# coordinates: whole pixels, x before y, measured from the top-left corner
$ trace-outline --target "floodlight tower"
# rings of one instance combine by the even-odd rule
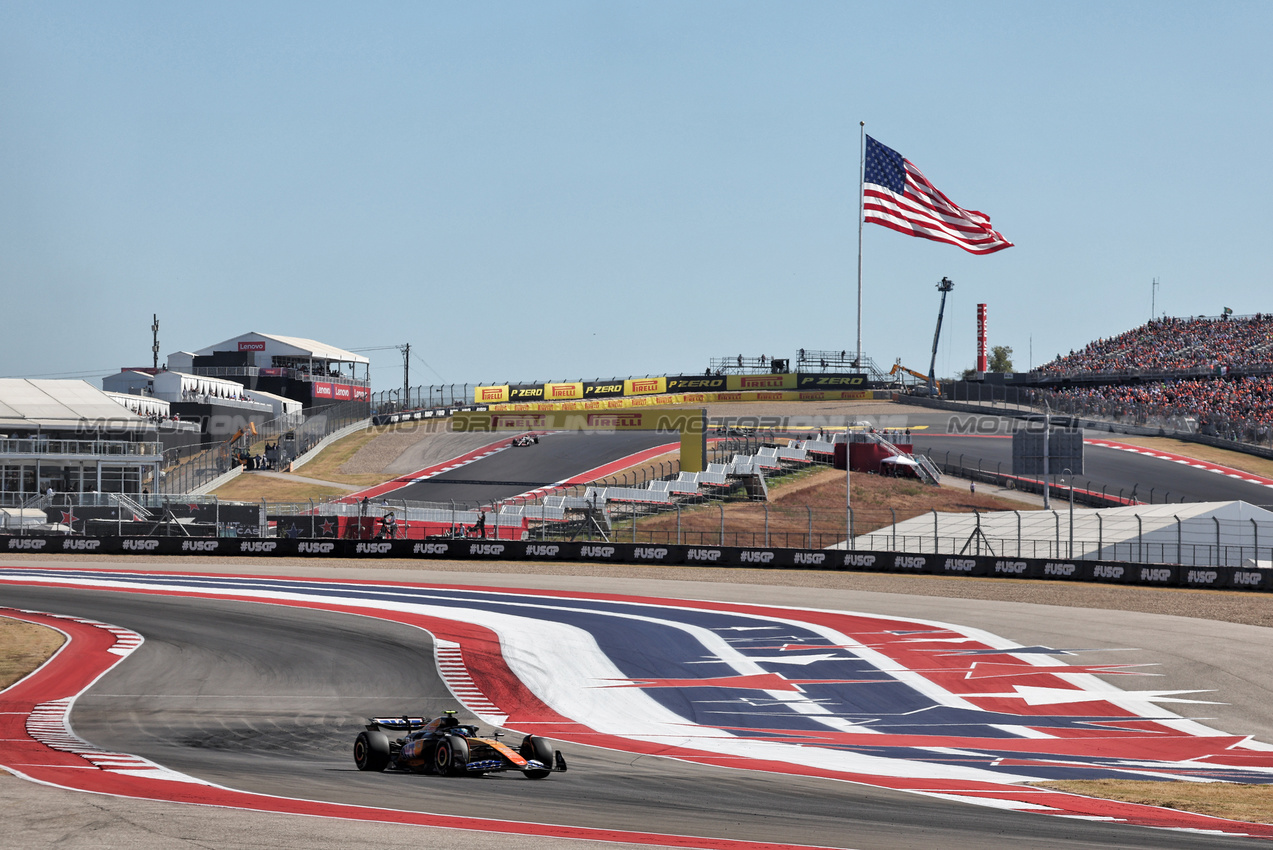
[[[928,376],[928,393],[930,397],[936,395],[935,384],[935,362],[937,354],[939,337],[943,318],[947,294],[953,289],[954,283],[944,276],[936,288],[942,293],[932,348],[932,354]]]

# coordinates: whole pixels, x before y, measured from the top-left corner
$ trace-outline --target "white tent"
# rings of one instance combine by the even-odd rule
[[[1143,505],[1097,509],[1075,508],[1071,516],[1068,505],[1055,505],[1054,509],[975,513],[941,513],[933,512],[855,537],[854,546],[859,550],[991,554],[1015,557],[1077,558],[1157,563],[1240,566],[1254,558],[1261,560],[1273,559],[1273,512],[1239,501]]]
[[[79,432],[98,427],[130,428],[144,424],[144,420],[122,407],[104,392],[81,380],[0,379],[0,428],[5,431],[21,429],[52,431],[67,430]]]

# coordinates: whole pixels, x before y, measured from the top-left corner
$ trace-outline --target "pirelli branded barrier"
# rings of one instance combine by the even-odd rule
[[[676,376],[559,383],[477,386],[474,392],[474,404],[519,404],[556,403],[605,399],[620,400],[654,396],[707,393],[723,393],[725,397],[700,400],[705,401],[819,401],[849,398],[869,400],[876,397],[870,388],[869,376],[865,374],[821,373],[777,373],[773,374],[709,376]],[[863,395],[847,397],[840,394],[854,391]],[[682,402],[661,400],[662,404]],[[890,393],[881,393],[880,398],[889,397]]]
[[[10,554],[183,555],[263,556],[351,558],[373,557],[407,559],[562,561],[708,567],[853,571],[1089,582],[1123,585],[1273,592],[1273,570],[1225,566],[1191,566],[1098,561],[859,551],[675,545],[610,542],[510,541],[450,538],[422,540],[391,540],[200,538],[162,537],[0,536],[0,551]]]
[[[649,406],[669,406],[687,404],[705,404],[725,402],[855,401],[890,400],[893,393],[886,391],[861,390],[815,391],[782,390],[774,391],[704,392],[668,394],[632,397],[604,398],[562,402],[542,402],[496,403],[478,406],[479,409],[525,411],[580,410],[618,410]]]

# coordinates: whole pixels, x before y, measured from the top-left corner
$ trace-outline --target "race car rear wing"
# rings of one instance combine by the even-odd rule
[[[399,716],[401,717],[371,717],[366,727],[370,731],[384,729],[407,732],[422,728],[428,723],[431,718],[419,717]]]

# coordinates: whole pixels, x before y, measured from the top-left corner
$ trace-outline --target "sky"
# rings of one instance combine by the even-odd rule
[[[857,2],[553,2],[0,2],[0,274],[4,296],[0,377],[82,377],[94,382],[124,366],[150,366],[152,314],[160,318],[160,354],[202,348],[251,331],[306,337],[371,356],[373,389],[402,386],[401,344],[411,344],[410,384],[493,383],[701,373],[713,357],[793,357],[799,349],[857,349],[860,129],[901,153],[959,205],[984,212],[1015,247],[983,257],[869,224],[862,229],[862,352],[886,370],[895,362],[927,372],[943,276],[953,280],[937,357],[939,377],[974,366],[976,304],[988,304],[988,344],[1010,346],[1017,371],[1163,316],[1273,311],[1269,227],[1273,4],[1265,2],[879,3]]]

